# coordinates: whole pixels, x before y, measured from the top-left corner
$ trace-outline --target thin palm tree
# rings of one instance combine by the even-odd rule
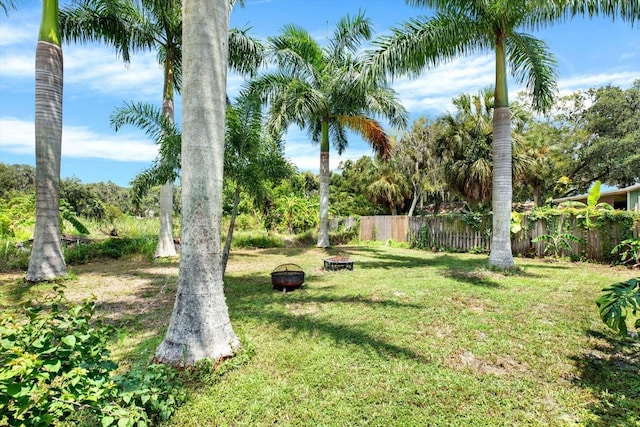
[[[293,167],[284,157],[282,142],[279,135],[269,135],[265,130],[261,100],[249,96],[245,93],[227,105],[224,165],[225,184],[233,186],[233,199],[231,215],[223,252],[222,264],[224,273],[228,262],[238,209],[241,192],[245,192],[256,200],[263,200],[269,191],[269,186],[288,175],[293,174]]]
[[[386,118],[392,126],[405,127],[407,122],[407,113],[398,100],[397,96],[384,79],[370,80],[362,71],[362,56],[358,54],[362,43],[370,39],[372,32],[370,20],[360,13],[353,18],[344,17],[338,23],[326,47],[322,48],[307,31],[295,25],[286,25],[279,36],[267,38],[267,53],[278,66],[278,70],[258,77],[251,82],[249,90],[259,95],[263,101],[270,103],[270,127],[277,131],[284,131],[291,123],[307,129],[313,142],[320,144],[320,226],[317,247],[329,247],[329,163],[330,137],[340,155],[347,147],[347,130],[354,131],[372,146],[376,153],[385,158],[389,157],[391,150],[389,138],[376,118]]]
[[[35,80],[35,99],[36,191],[36,221],[34,233],[34,241],[25,280],[34,282],[52,279],[66,275],[66,267],[61,245],[60,216],[60,169],[61,161],[63,89],[63,56],[59,26],[58,0],[44,0],[42,18],[36,51]]]
[[[225,129],[226,88],[229,5],[227,0],[184,0],[183,9],[183,134],[181,151],[182,167],[182,244],[176,300],[165,338],[156,350],[156,360],[175,365],[192,365],[202,358],[219,359],[232,356],[239,343],[231,324],[223,290],[221,238],[222,196]]]
[[[633,22],[640,17],[640,3],[636,1],[620,0],[607,1],[587,0],[495,0],[479,1],[457,0],[406,0],[410,5],[425,6],[435,9],[434,17],[419,17],[408,21],[398,28],[394,29],[392,34],[379,39],[369,58],[371,75],[381,73],[417,75],[425,69],[453,59],[458,56],[493,51],[495,55],[495,103],[493,113],[493,186],[492,193],[493,215],[493,230],[489,264],[501,268],[514,267],[510,239],[510,221],[512,194],[512,181],[510,127],[510,117],[507,82],[508,64],[517,80],[526,83],[536,110],[544,111],[551,106],[556,85],[555,61],[544,42],[522,31],[532,30],[576,14],[598,14],[618,15]]]

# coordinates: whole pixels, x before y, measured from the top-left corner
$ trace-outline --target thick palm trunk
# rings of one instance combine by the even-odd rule
[[[173,181],[169,181],[161,186],[160,199],[160,227],[157,246],[156,245],[155,257],[172,257],[177,255],[173,238],[172,227],[173,196],[174,186]]]
[[[492,158],[493,167],[492,176],[492,209],[493,213],[491,250],[489,258],[489,265],[504,269],[515,267],[511,249],[510,223],[512,203],[512,149],[510,129],[510,112],[508,104],[508,98],[506,72],[506,61],[504,53],[504,46],[501,40],[498,40],[496,51],[496,75],[495,104],[493,116],[493,135]]]
[[[328,124],[328,120],[323,120],[322,127],[320,162],[319,191],[320,200],[319,213],[319,230],[317,243],[317,247],[322,248],[330,247],[329,236],[329,177],[330,173],[329,160],[329,147]]]
[[[512,169],[510,127],[510,112],[508,107],[496,108],[494,112],[493,161],[492,205],[493,217],[491,250],[489,258],[489,264],[500,268],[512,268],[515,264],[512,256],[510,232],[510,223],[512,199]]]
[[[26,280],[34,282],[56,278],[66,274],[66,268],[61,246],[60,217],[59,207],[60,197],[60,175],[62,123],[63,56],[58,37],[58,0],[45,0],[43,4],[43,15],[39,41],[37,45],[35,66],[36,70],[35,89],[36,201],[36,220],[33,245]]]
[[[221,237],[223,164],[228,24],[228,0],[185,0],[183,4],[183,80],[184,84],[183,99],[182,182],[182,249],[176,299],[166,336],[156,351],[158,361],[175,365],[191,365],[203,358],[218,359],[231,356],[239,342],[232,328],[223,291]]]

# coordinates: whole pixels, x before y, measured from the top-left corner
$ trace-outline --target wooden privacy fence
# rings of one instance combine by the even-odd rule
[[[413,246],[467,252],[475,250],[488,252],[491,248],[491,216],[478,217],[472,221],[465,221],[461,215],[445,216],[414,217],[402,216],[365,216],[360,218],[360,240],[365,240],[408,242]],[[597,261],[607,261],[618,257],[611,254],[611,250],[623,240],[624,234],[619,223],[611,223],[593,230],[587,230],[578,225],[580,220],[573,216],[558,216],[550,220],[540,219],[531,224],[527,214],[521,214],[521,231],[511,235],[512,254],[517,255],[532,255],[543,256],[548,245],[543,241],[533,243],[534,238],[543,235],[555,235],[567,233],[580,238],[581,242],[569,242],[575,255]],[[636,239],[640,235],[640,224],[636,223],[632,233]],[[571,255],[565,250],[561,250],[560,255]],[[562,231],[558,233],[559,226]]]

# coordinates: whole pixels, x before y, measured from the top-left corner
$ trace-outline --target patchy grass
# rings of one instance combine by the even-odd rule
[[[233,325],[245,348],[240,358],[223,363],[224,375],[212,376],[193,384],[189,400],[174,416],[168,425],[184,426],[235,425],[239,426],[286,425],[461,425],[470,426],[537,425],[640,426],[640,342],[616,339],[601,322],[594,302],[603,286],[632,277],[629,269],[597,265],[518,259],[519,270],[506,275],[486,269],[486,255],[432,253],[384,246],[344,246],[331,249],[287,248],[233,251],[224,285]],[[133,258],[101,261],[73,267],[74,279],[66,281],[69,299],[79,299],[95,293],[98,299],[98,310],[119,328],[112,347],[124,367],[150,360],[168,322],[176,290],[177,262]],[[50,285],[25,286],[18,284],[19,274],[1,274],[0,279],[0,310],[15,310],[20,301],[45,295]],[[269,272],[282,263],[297,263],[307,272],[304,288],[285,294],[271,289]],[[349,256],[355,263],[354,271],[322,271],[322,259],[337,255]]]

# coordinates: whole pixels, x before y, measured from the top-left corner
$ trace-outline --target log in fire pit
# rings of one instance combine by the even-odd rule
[[[291,291],[300,288],[304,282],[305,273],[299,265],[288,263],[290,264],[283,264],[275,268],[271,275],[271,280],[273,288],[285,292]]]
[[[349,270],[353,270],[353,261],[348,258],[341,256],[337,256],[327,259],[323,259],[324,265],[324,269],[332,271],[342,270],[344,269]]]

